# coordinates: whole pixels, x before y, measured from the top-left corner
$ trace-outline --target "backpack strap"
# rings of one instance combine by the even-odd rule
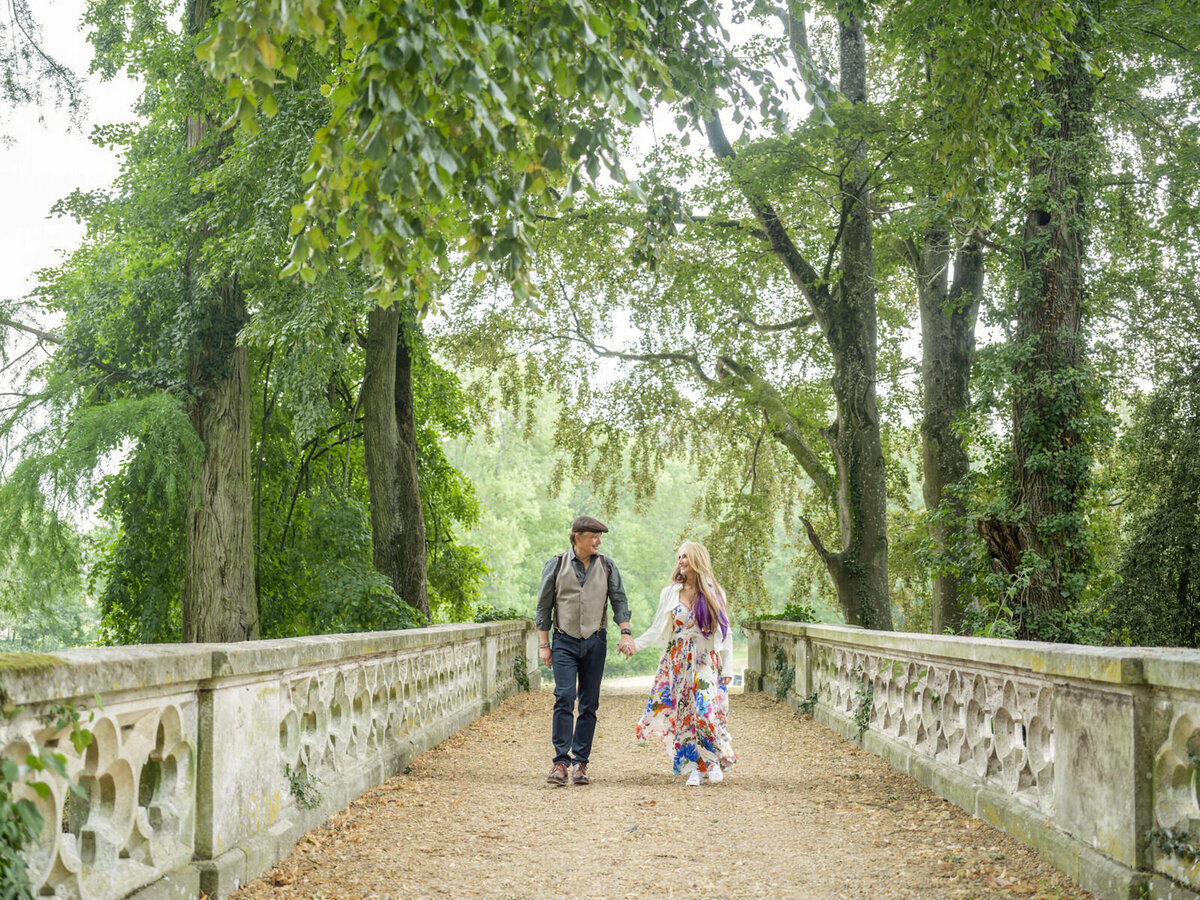
[[[608,586],[609,566],[607,558],[602,554],[596,554],[598,555],[605,581],[605,598],[600,629],[607,630],[607,617],[610,601],[607,592]]]
[[[557,580],[561,573],[564,561],[568,553],[564,552],[556,556],[557,561],[554,578],[555,582],[554,599],[552,605],[552,626],[555,632],[558,632],[557,607]]]

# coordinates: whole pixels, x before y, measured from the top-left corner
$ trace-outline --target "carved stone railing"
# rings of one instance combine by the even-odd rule
[[[862,731],[862,745],[956,804],[1023,841],[1088,889],[1104,897],[1197,898],[1200,887],[1200,864],[1186,848],[1200,846],[1200,651],[1133,648],[1106,648],[868,631],[850,627],[761,621],[746,626],[750,639],[746,689],[765,691],[811,709],[817,720],[853,739]]]
[[[74,650],[50,655],[57,663],[51,668],[0,667],[0,705],[24,707],[14,718],[0,721],[0,756],[23,761],[36,744],[65,755],[68,774],[87,796],[79,798],[62,779],[48,778],[52,790],[46,799],[27,789],[22,795],[35,802],[46,820],[37,844],[26,849],[35,895],[113,899],[145,890],[154,896],[223,897],[289,854],[297,838],[509,695],[538,678],[535,630],[527,620],[473,625],[447,625],[402,632],[323,636],[239,644],[165,645]],[[76,710],[94,738],[82,754],[75,752],[68,725],[59,725],[63,704]]]

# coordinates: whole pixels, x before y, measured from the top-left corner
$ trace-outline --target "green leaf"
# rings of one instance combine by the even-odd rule
[[[82,754],[87,747],[93,742],[93,734],[90,730],[83,728],[74,728],[71,734],[71,741],[77,753]]]

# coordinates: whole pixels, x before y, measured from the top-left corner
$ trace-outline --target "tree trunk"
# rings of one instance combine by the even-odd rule
[[[255,588],[250,446],[248,352],[236,340],[246,321],[246,306],[236,280],[218,291],[197,351],[189,366],[189,381],[195,395],[189,411],[192,424],[206,449],[198,471],[193,472],[186,513],[186,558],[183,597],[183,638],[185,642],[226,642],[256,639],[260,630]]]
[[[192,474],[185,519],[185,571],[182,604],[182,634],[185,642],[221,642],[257,639],[259,623],[254,574],[253,514],[250,469],[249,380],[247,350],[236,342],[247,318],[245,301],[235,276],[214,290],[201,289],[196,300],[206,306],[187,374],[192,396],[189,409],[190,420],[205,448],[202,462]],[[212,15],[209,0],[191,0],[188,9],[188,33],[196,35]],[[205,116],[195,116],[187,120],[187,145],[190,150],[199,147],[214,124]]]
[[[430,615],[427,587],[425,528],[418,478],[416,431],[412,383],[411,326],[403,322],[400,308],[395,302],[387,308],[375,307],[369,314],[363,394],[365,459],[370,504],[374,566],[390,580],[398,596],[427,619]]]
[[[1080,589],[1086,557],[1082,505],[1089,478],[1091,454],[1083,442],[1085,365],[1081,319],[1084,288],[1082,267],[1085,251],[1090,179],[1095,139],[1092,105],[1095,81],[1078,52],[1072,54],[1055,74],[1048,74],[1039,87],[1040,98],[1056,121],[1040,126],[1031,147],[1029,211],[1024,228],[1015,340],[1019,350],[1013,376],[1013,431],[1017,504],[1022,513],[1014,523],[1025,579],[1018,598],[1023,611],[1019,633],[1023,637],[1038,637],[1038,621],[1044,614],[1064,610]],[[1087,22],[1083,20],[1072,39],[1080,46],[1087,45]]]
[[[838,479],[837,503],[842,552],[824,555],[848,623],[890,630],[892,625],[887,576],[886,483],[876,395],[876,298],[870,187],[871,172],[861,140],[851,137],[845,141],[848,180],[843,186],[840,294],[821,323],[834,360],[833,387],[838,417],[827,436],[835,456]],[[862,25],[849,4],[839,4],[840,74],[840,91],[855,105],[866,102],[866,48]]]
[[[922,367],[924,411],[922,423],[923,498],[930,517],[930,534],[943,559],[951,559],[955,545],[969,539],[965,505],[960,496],[945,493],[946,488],[959,482],[969,474],[969,462],[963,439],[955,432],[955,423],[965,412],[969,403],[969,382],[975,342],[975,322],[982,293],[984,272],[982,254],[978,245],[969,244],[952,253],[946,228],[934,224],[926,229],[920,248],[911,256],[916,270],[921,320],[923,362]],[[932,579],[932,631],[937,634],[959,631],[962,619],[962,578],[944,570]],[[954,281],[950,283],[949,268],[953,257]]]

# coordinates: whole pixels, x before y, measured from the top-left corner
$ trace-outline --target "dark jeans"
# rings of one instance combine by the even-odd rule
[[[552,724],[552,741],[555,752],[554,762],[568,765],[588,762],[596,724],[596,714],[607,649],[607,633],[602,629],[586,639],[579,639],[558,631],[554,632],[552,658],[555,687],[555,701]],[[573,714],[578,697],[578,718]]]

